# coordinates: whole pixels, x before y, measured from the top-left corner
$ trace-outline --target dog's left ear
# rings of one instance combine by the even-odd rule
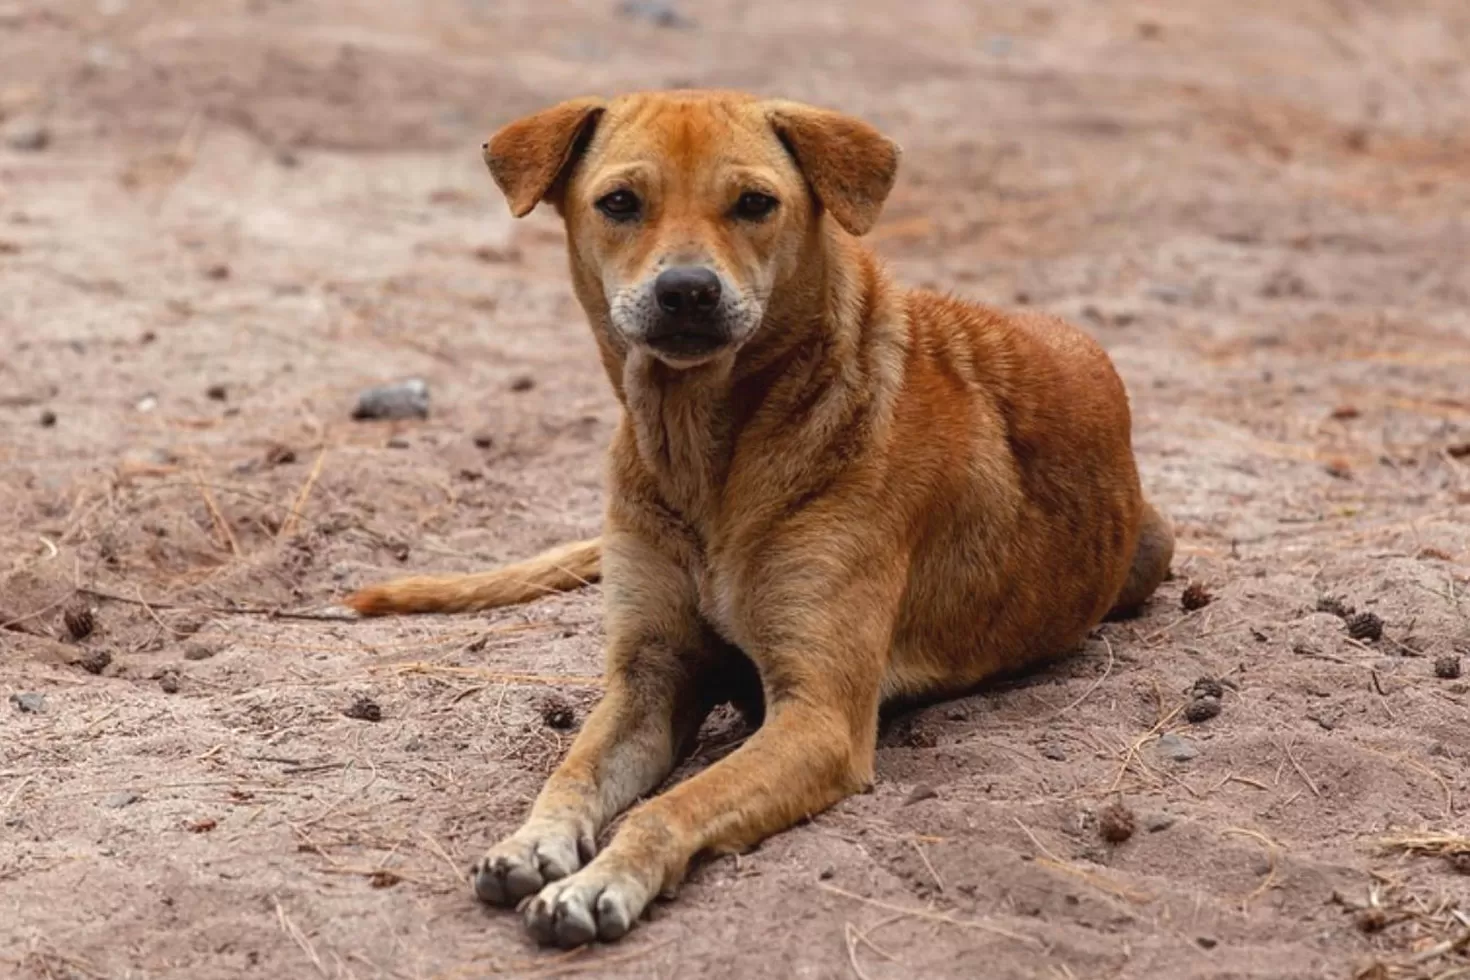
[[[899,147],[866,122],[839,113],[791,102],[769,102],[768,117],[777,134],[795,158],[817,199],[848,232],[858,237],[867,233],[875,224],[896,177],[900,153]]]
[[[578,152],[584,148],[606,104],[600,99],[585,98],[565,102],[508,124],[496,132],[482,147],[485,161],[494,179],[504,194],[514,217],[523,217],[552,192]]]

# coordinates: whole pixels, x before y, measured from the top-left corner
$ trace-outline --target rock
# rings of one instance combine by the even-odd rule
[[[1453,654],[1438,656],[1433,664],[1436,677],[1443,679],[1457,679],[1461,676],[1462,670],[1460,657]]]
[[[1112,844],[1123,843],[1132,837],[1136,829],[1136,818],[1132,811],[1121,801],[1116,801],[1104,807],[1098,814],[1098,823],[1099,831],[1104,840]]]
[[[696,26],[695,21],[680,11],[675,5],[664,0],[623,0],[618,7],[618,13],[627,18],[643,20],[663,28],[688,29]]]
[[[38,693],[28,693],[14,693],[10,696],[10,700],[17,710],[23,713],[42,713],[45,709],[45,697]]]
[[[89,650],[74,662],[80,667],[87,672],[94,675],[100,675],[112,661],[111,653],[104,649]]]
[[[542,721],[549,727],[561,731],[570,730],[576,724],[576,714],[573,705],[560,695],[552,694],[542,701],[541,708]]]
[[[158,675],[158,680],[160,688],[165,694],[172,694],[177,693],[180,689],[180,677],[178,672],[170,667],[161,671]]]
[[[902,803],[907,806],[929,799],[937,798],[939,794],[935,788],[927,784],[920,783],[913,787]]]
[[[1144,828],[1151,833],[1156,833],[1164,831],[1170,828],[1178,821],[1174,815],[1164,812],[1158,812],[1147,815],[1144,819]]]
[[[68,607],[63,614],[63,621],[70,637],[74,641],[80,641],[93,633],[95,629],[95,618],[91,609],[87,605],[78,604]]]
[[[1190,693],[1192,698],[1224,698],[1224,686],[1219,680],[1208,676],[1202,676],[1195,681],[1191,688]]]
[[[1349,635],[1352,639],[1360,641],[1375,642],[1383,637],[1384,622],[1380,617],[1371,612],[1363,612],[1352,616],[1346,621],[1347,630]]]
[[[132,791],[119,791],[104,798],[101,802],[102,807],[113,809],[119,809],[133,804],[141,800],[141,796],[137,793]]]
[[[368,420],[423,419],[429,415],[429,388],[423,380],[415,378],[398,383],[370,388],[360,393],[357,404],[352,413],[352,418],[359,421]]]
[[[1214,697],[1201,697],[1193,700],[1186,706],[1184,713],[1186,720],[1193,724],[1198,724],[1213,718],[1220,714],[1222,707],[1221,699]]]
[[[381,707],[371,698],[364,696],[360,696],[343,712],[345,716],[353,719],[371,722],[380,722],[383,718]]]
[[[221,383],[210,384],[206,390],[206,397],[211,400],[218,401],[226,401],[228,397],[228,391],[227,386]]]
[[[1199,756],[1199,749],[1193,741],[1172,733],[1168,733],[1160,737],[1158,744],[1158,750],[1164,757],[1176,762],[1186,762]]]
[[[216,655],[217,651],[213,648],[202,643],[194,642],[185,645],[183,653],[185,659],[191,661],[198,661],[211,658]]]
[[[43,428],[50,428],[56,426],[58,419],[57,414],[51,410],[43,410],[40,414],[38,421]]]
[[[4,126],[3,133],[4,142],[10,149],[26,152],[37,152],[45,149],[51,143],[51,134],[49,128],[40,120],[34,117],[22,116],[14,119]]]
[[[1064,762],[1067,760],[1067,754],[1061,745],[1055,741],[1045,741],[1040,747],[1040,752],[1043,757],[1051,761]]]

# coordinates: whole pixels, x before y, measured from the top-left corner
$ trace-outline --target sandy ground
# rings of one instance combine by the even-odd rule
[[[1470,11],[1461,0],[1131,0],[639,3],[635,2],[0,1],[0,745],[0,973],[24,978],[601,976],[610,977],[1371,978],[1465,976],[1470,880],[1452,854],[1470,802],[1470,686],[1451,675],[1470,648]],[[617,414],[564,277],[560,228],[546,214],[512,225],[477,157],[491,127],[562,96],[685,83],[753,88],[863,113],[904,143],[905,169],[875,243],[901,277],[999,304],[1030,304],[1078,319],[1107,345],[1130,387],[1145,485],[1179,530],[1175,576],[1140,620],[1104,627],[1079,655],[1035,676],[895,719],[883,736],[876,787],[740,858],[708,862],[621,945],[558,955],[536,950],[513,915],[478,908],[463,881],[469,860],[515,825],[596,695],[600,627],[595,589],[489,617],[357,623],[266,615],[324,608],[351,586],[405,570],[480,568],[598,528],[601,455]],[[357,423],[348,417],[359,388],[417,375],[433,388],[427,422]],[[693,766],[719,756],[743,733],[726,717],[710,724]],[[1222,684],[1219,715],[1190,705],[1199,678]],[[1379,617],[1345,621],[1326,596]],[[1418,834],[1429,854],[1388,846]]]

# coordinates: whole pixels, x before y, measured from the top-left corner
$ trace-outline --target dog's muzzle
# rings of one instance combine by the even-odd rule
[[[643,340],[657,352],[677,358],[707,355],[728,344],[733,336],[722,303],[722,287],[719,275],[711,269],[701,266],[674,266],[660,272],[652,286],[657,312],[644,333]]]

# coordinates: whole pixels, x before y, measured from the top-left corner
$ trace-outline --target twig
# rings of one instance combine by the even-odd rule
[[[328,448],[324,444],[317,456],[312,468],[280,528],[276,536],[279,541],[294,533],[309,497],[322,471]]]
[[[945,882],[926,854],[921,844],[917,841],[910,839],[910,843],[918,855],[920,859],[934,880],[941,894],[946,892]]]
[[[551,686],[586,687],[602,687],[605,683],[604,678],[581,675],[545,675],[502,672],[484,668],[451,666],[425,662],[412,662],[391,665],[390,669],[400,674],[444,674],[452,676],[477,678],[499,683],[537,684]]]
[[[214,523],[221,544],[227,547],[233,556],[239,557],[240,553],[239,544],[217,504],[212,493],[204,482],[202,472],[195,468],[195,486],[204,501]]]
[[[1109,677],[1113,669],[1115,660],[1113,647],[1107,637],[1101,637],[1106,648],[1108,657],[1104,672],[1084,691],[1082,695],[1066,706],[1055,711],[1051,717],[1054,719],[1069,713],[1078,707],[1102,685]]]
[[[286,913],[278,898],[272,895],[273,901],[280,925],[287,934],[302,950],[320,974],[324,977],[330,976],[313,946]]]
[[[816,887],[833,894],[902,915],[915,917],[961,928],[971,928],[987,932],[1030,945],[1041,947],[1041,942],[1034,938],[1020,934],[980,921],[958,919],[952,916],[923,909],[907,908],[867,897],[824,882],[816,882]]]
[[[223,606],[204,604],[173,603],[132,598],[92,587],[79,586],[75,591],[95,598],[157,609],[203,612],[221,615],[242,615],[263,616],[267,618],[312,621],[351,622],[361,621],[361,617],[354,613],[333,613],[284,610],[270,607],[236,606]]]
[[[1290,743],[1283,739],[1278,743],[1291,765],[1304,781],[1314,797],[1321,798],[1322,794],[1313,780],[1292,751]]]
[[[1263,894],[1274,885],[1277,877],[1278,860],[1277,856],[1278,844],[1262,833],[1249,829],[1231,827],[1222,831],[1223,836],[1233,835],[1250,837],[1259,841],[1267,847],[1270,865],[1266,878],[1262,883],[1242,900],[1242,910],[1246,909],[1251,901]]]

